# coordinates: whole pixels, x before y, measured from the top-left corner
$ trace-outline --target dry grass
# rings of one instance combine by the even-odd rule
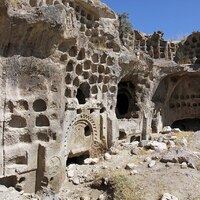
[[[27,6],[30,4],[23,2],[22,2],[19,0],[10,0],[9,3],[14,9],[18,9],[23,7],[24,6],[22,5]]]
[[[96,179],[93,184],[97,186],[98,185],[102,187],[102,181],[105,177],[109,179],[108,185],[105,187],[104,187],[103,191],[106,188],[106,192],[108,196],[108,199],[117,200],[141,200],[140,194],[139,193],[139,189],[137,185],[135,184],[134,180],[128,178],[129,176],[127,171],[119,170],[115,171],[111,171],[108,173],[107,174],[103,173],[99,175]]]
[[[196,197],[192,200],[200,200],[200,197]]]
[[[172,135],[177,137],[177,139],[181,139],[184,138],[189,139],[193,134],[193,132],[189,131],[185,131],[181,132],[173,133]]]

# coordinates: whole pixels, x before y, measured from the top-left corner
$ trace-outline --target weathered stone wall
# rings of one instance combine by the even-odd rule
[[[115,110],[118,78],[121,70],[118,63],[119,52],[121,51],[120,42],[117,29],[118,23],[115,13],[99,2],[77,1],[29,1],[6,1],[2,5],[1,19],[0,23],[1,31],[0,51],[1,57],[1,140],[0,172],[1,182],[29,192],[35,192],[42,189],[42,187],[47,187],[57,191],[63,182],[66,163],[68,158],[86,154],[90,156],[96,155],[113,144],[118,138],[118,128],[115,115]]]
[[[193,32],[192,34],[185,38],[180,42],[179,47],[177,50],[176,54],[175,61],[181,64],[199,64],[200,62],[200,32]]]
[[[122,140],[147,139],[151,136],[152,132],[160,132],[165,125],[172,125],[175,121],[187,118],[198,118],[200,114],[196,108],[199,106],[199,88],[198,84],[199,72],[198,66],[188,65],[179,65],[173,61],[177,48],[180,44],[164,41],[161,32],[157,32],[150,36],[134,30],[128,37],[124,39],[123,46],[119,36],[119,24],[117,15],[105,5],[99,1],[79,0],[69,1],[71,0],[55,1],[34,0],[8,1],[4,0],[0,6],[0,84],[1,88],[0,101],[0,139],[1,143],[0,150],[0,181],[8,186],[13,186],[20,190],[22,189],[27,192],[36,192],[45,187],[58,191],[64,180],[65,169],[68,158],[93,156],[97,156],[104,150],[117,143],[118,139]],[[196,48],[190,59],[195,55],[198,60],[198,39],[189,39]]]
[[[137,30],[135,30],[127,34],[126,38],[123,38],[124,44],[129,50],[133,50],[137,52],[143,52],[151,56],[152,58],[157,59],[162,59],[173,60],[175,56],[177,49],[179,45],[179,42],[175,41],[167,41],[163,39],[163,37],[164,33],[160,31],[155,32],[151,35],[146,34]]]

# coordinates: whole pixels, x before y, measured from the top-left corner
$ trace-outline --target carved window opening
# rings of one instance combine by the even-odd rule
[[[17,183],[17,176],[13,175],[14,176],[9,176],[0,178],[0,181],[1,185],[4,185],[9,188],[10,187],[15,187]]]
[[[123,140],[127,138],[127,134],[123,131],[120,131],[119,134],[119,140]]]
[[[13,115],[12,114],[11,119],[9,122],[9,126],[15,128],[23,128],[27,126],[26,119],[23,117],[15,115]]]
[[[30,5],[33,7],[37,6],[37,0],[30,0]]]
[[[78,100],[79,104],[84,104],[86,103],[86,99],[89,98],[90,94],[90,87],[88,83],[82,83],[79,88],[78,88],[76,97]]]
[[[46,102],[45,101],[41,99],[38,99],[34,101],[33,106],[33,110],[37,112],[41,112],[46,110],[47,109]]]
[[[84,129],[84,135],[86,136],[90,136],[91,134],[91,128],[87,125]]]
[[[40,115],[36,117],[36,125],[37,127],[50,126],[50,123],[48,118],[44,115]]]
[[[178,128],[182,131],[196,131],[200,130],[200,119],[198,118],[188,118],[179,120],[173,122],[171,126],[173,128]]]

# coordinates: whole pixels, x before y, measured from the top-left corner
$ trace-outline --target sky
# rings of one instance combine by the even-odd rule
[[[168,40],[180,40],[194,31],[200,31],[200,0],[102,0],[103,3],[105,3],[116,12],[119,13],[128,12],[130,21],[133,25],[133,29],[139,30],[148,34],[152,34],[155,31],[159,30],[164,32],[164,38]]]

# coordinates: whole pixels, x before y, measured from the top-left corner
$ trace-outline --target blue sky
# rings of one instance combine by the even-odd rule
[[[133,28],[149,34],[151,34],[155,31],[159,30],[164,31],[164,38],[169,40],[180,39],[194,31],[200,31],[200,0],[101,0],[105,3],[115,11],[119,13],[128,12],[129,14],[130,21],[133,25]]]

